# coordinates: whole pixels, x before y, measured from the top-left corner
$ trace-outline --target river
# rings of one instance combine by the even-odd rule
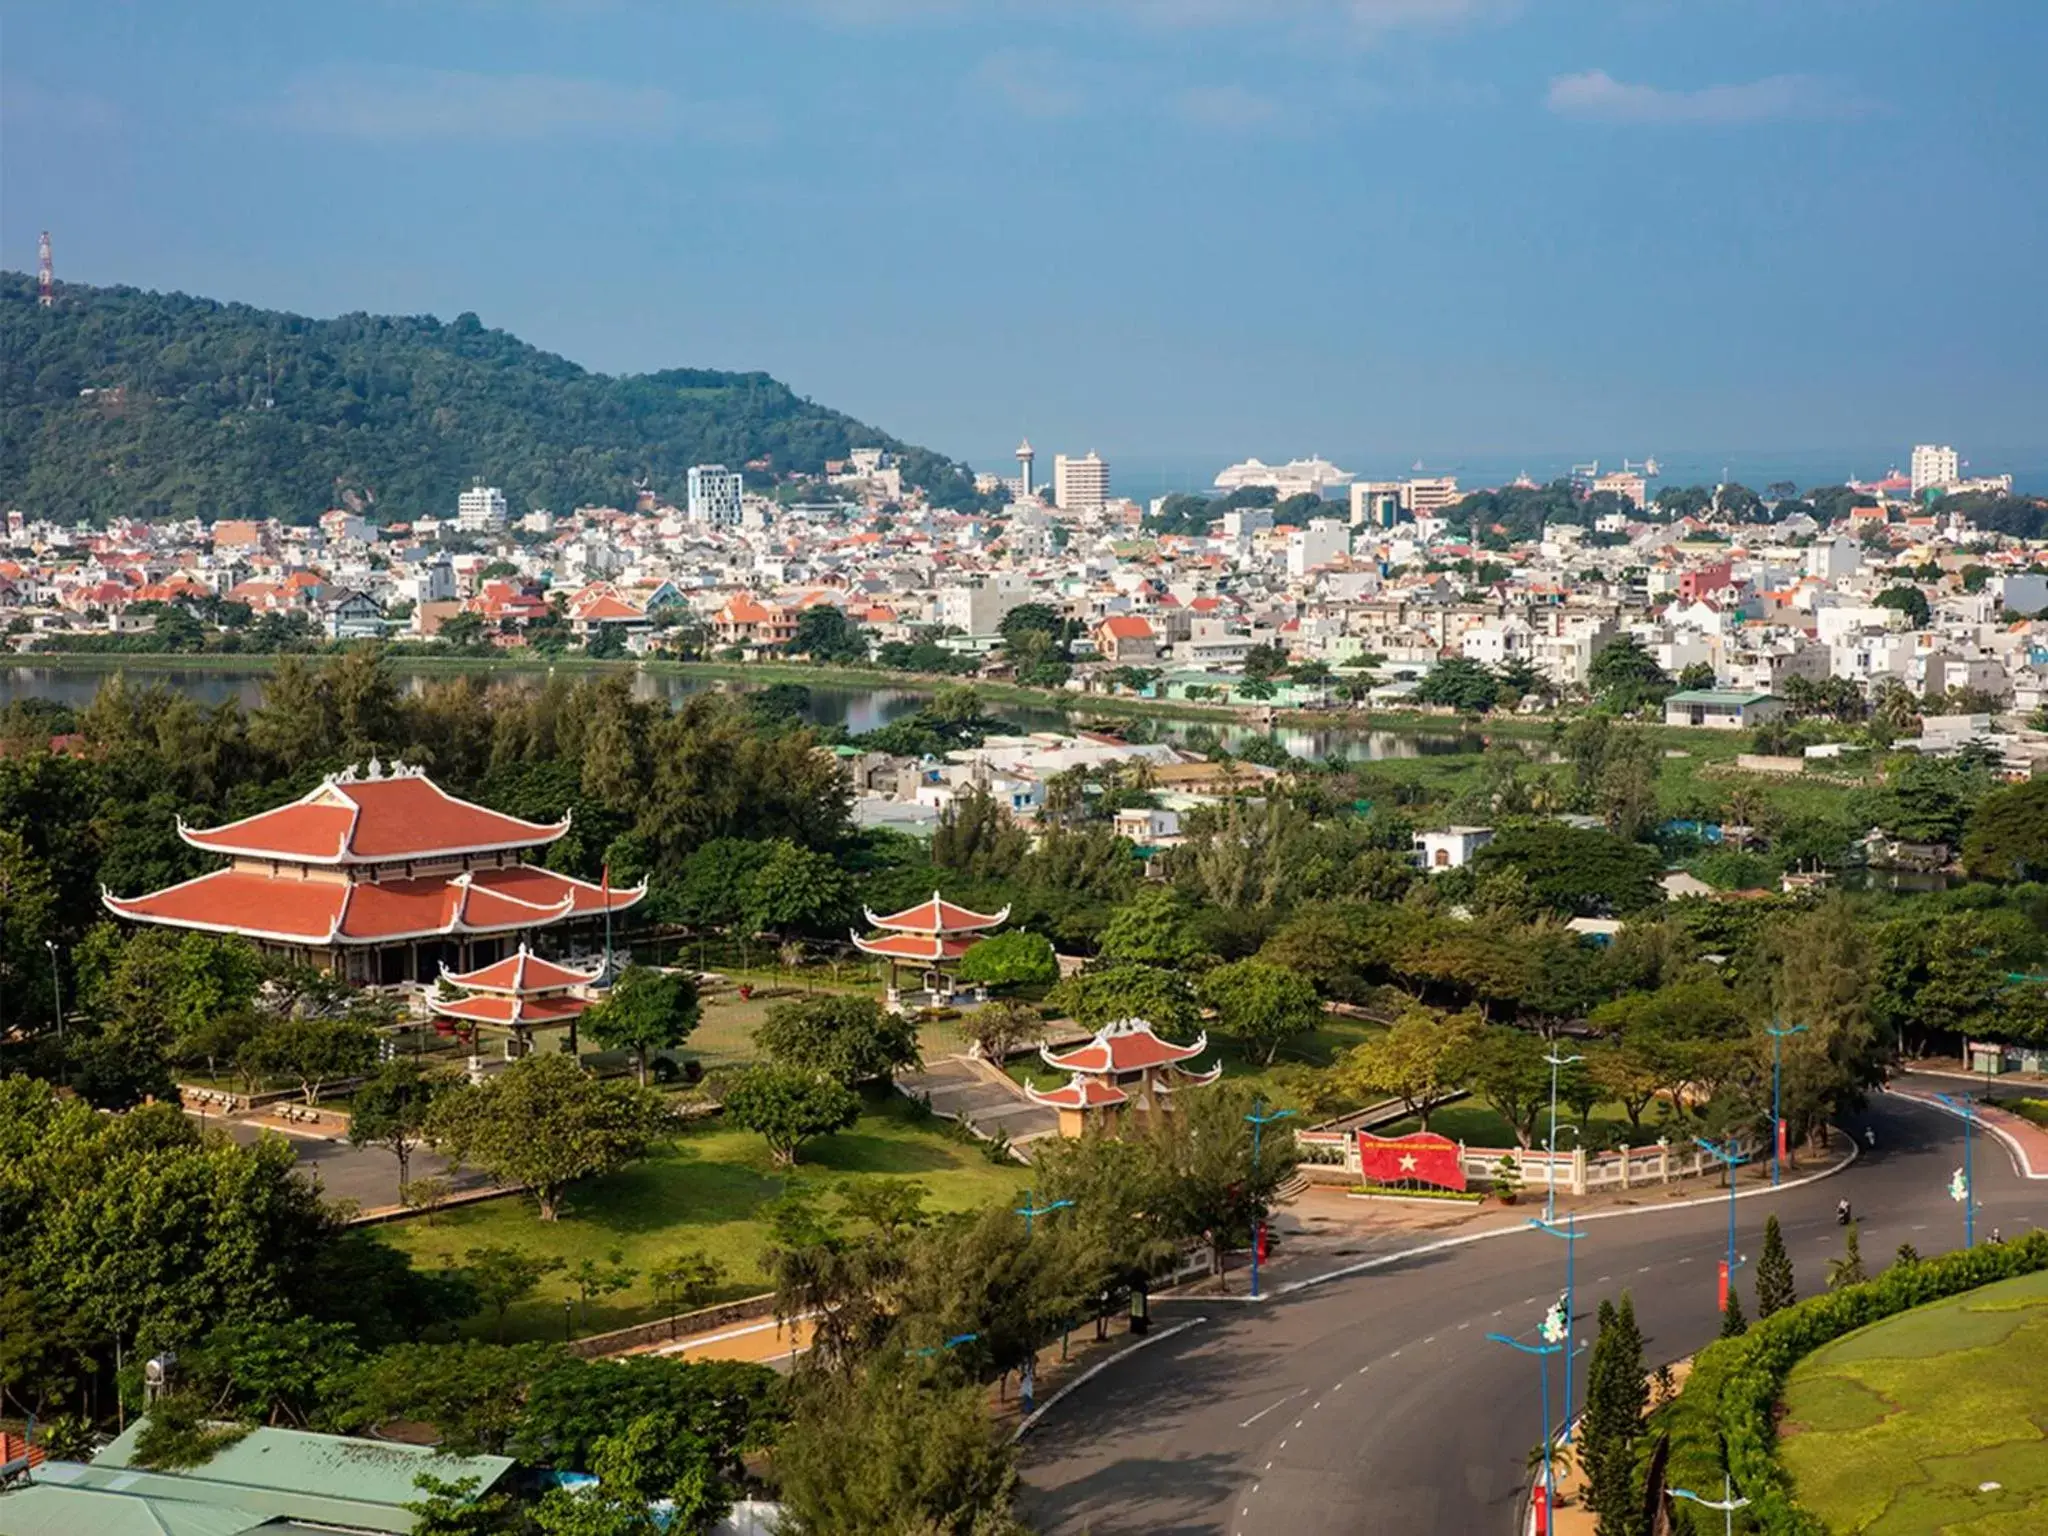
[[[1484,740],[1474,732],[1281,727],[1273,734],[1291,755],[1317,761],[1334,756],[1355,760],[1470,754],[1483,750]],[[866,733],[920,708],[931,694],[911,688],[820,683],[810,685],[810,718],[818,724],[840,726],[852,734]],[[165,684],[208,705],[234,699],[250,710],[259,705],[267,673],[256,669],[195,668],[146,661],[119,669],[132,685]],[[113,670],[25,665],[0,666],[0,709],[16,699],[37,697],[76,708],[87,707]],[[1180,742],[1191,732],[1212,732],[1227,745],[1260,734],[1254,727],[1145,715],[1122,722],[1134,735]],[[738,685],[700,676],[644,671],[631,674],[635,695],[674,703],[693,693]],[[1074,717],[1052,706],[994,700],[986,711],[1028,731],[1072,730]],[[547,669],[502,668],[485,674],[491,682],[522,682],[537,686],[549,676]],[[417,693],[433,681],[457,675],[446,671],[406,672],[396,664],[402,686]],[[1086,717],[1085,703],[1075,712]]]

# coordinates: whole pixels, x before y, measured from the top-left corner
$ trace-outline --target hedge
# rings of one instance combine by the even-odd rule
[[[1892,1266],[1874,1279],[1805,1300],[1753,1325],[1741,1336],[1716,1342],[1700,1353],[1674,1406],[1668,1485],[1712,1488],[1720,1483],[1723,1444],[1736,1488],[1752,1502],[1745,1514],[1752,1528],[1769,1536],[1827,1536],[1827,1525],[1795,1501],[1788,1477],[1775,1455],[1775,1411],[1790,1371],[1800,1359],[1845,1334],[1913,1308],[2010,1278],[2048,1269],[2048,1231],[2035,1231],[2018,1240]]]

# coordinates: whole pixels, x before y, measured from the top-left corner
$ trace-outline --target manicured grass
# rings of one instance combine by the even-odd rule
[[[1283,1044],[1273,1063],[1264,1062],[1261,1053],[1248,1053],[1237,1039],[1219,1032],[1210,1033],[1210,1050],[1190,1064],[1200,1071],[1221,1062],[1224,1080],[1251,1084],[1278,1101],[1286,1099],[1285,1079],[1289,1069],[1330,1067],[1345,1051],[1384,1031],[1382,1024],[1336,1015],[1325,1015],[1320,1026]],[[1005,1068],[1014,1081],[1033,1084],[1043,1089],[1061,1085],[1066,1077],[1049,1069],[1035,1053],[1013,1057]]]
[[[1437,1109],[1431,1116],[1429,1130],[1475,1147],[1516,1148],[1516,1136],[1506,1121],[1485,1100],[1475,1097]],[[1589,1120],[1595,1125],[1609,1124],[1626,1126],[1626,1116],[1619,1104],[1596,1105]],[[1577,1139],[1563,1127],[1577,1124],[1575,1113],[1560,1103],[1557,1142],[1560,1153],[1569,1151]],[[1382,1130],[1378,1134],[1390,1136],[1412,1133],[1421,1129],[1418,1121],[1411,1117]],[[1639,1139],[1642,1145],[1652,1144],[1660,1133],[1653,1118],[1647,1117]],[[1547,1111],[1539,1124],[1537,1142],[1541,1146],[1547,1137],[1548,1123]]]
[[[1787,1381],[1780,1453],[1801,1502],[1843,1536],[1866,1532],[1892,1536],[2011,1536],[2048,1530],[2048,1447],[2041,1382],[2048,1377],[2048,1275],[2036,1273],[1916,1309],[1845,1336],[1799,1363]]]
[[[714,1122],[686,1133],[656,1155],[619,1173],[576,1187],[559,1222],[541,1223],[528,1201],[513,1197],[450,1211],[431,1223],[416,1219],[377,1230],[424,1268],[460,1262],[469,1247],[505,1246],[574,1263],[588,1256],[602,1260],[615,1248],[640,1272],[630,1288],[578,1312],[579,1334],[616,1328],[662,1314],[645,1271],[666,1259],[693,1249],[727,1266],[720,1299],[758,1293],[765,1285],[760,1259],[768,1231],[760,1209],[793,1185],[828,1190],[853,1179],[915,1180],[927,1186],[933,1211],[969,1210],[1015,1195],[1029,1177],[1022,1165],[992,1165],[977,1147],[956,1141],[899,1095],[875,1096],[859,1122],[848,1131],[810,1143],[795,1169],[776,1169],[760,1137]],[[576,1289],[558,1273],[507,1314],[507,1339],[562,1337],[563,1299]],[[470,1330],[488,1336],[492,1324],[479,1318]]]

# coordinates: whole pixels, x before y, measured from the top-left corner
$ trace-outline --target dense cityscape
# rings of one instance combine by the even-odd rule
[[[0,1536],[1476,1536],[2015,1536],[2048,1528],[2048,509],[2035,228],[2048,117],[2029,78],[2048,31],[2034,7],[1534,7],[1498,0],[1285,0],[298,8],[76,4],[9,18],[0,286]]]

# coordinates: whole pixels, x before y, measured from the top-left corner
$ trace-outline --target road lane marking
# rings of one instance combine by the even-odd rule
[[[1435,1343],[1435,1336],[1426,1337],[1423,1342],[1426,1345]]]
[[[1637,1271],[1638,1274],[1646,1273],[1650,1272],[1651,1266],[1647,1265],[1639,1267]]]
[[[1307,1389],[1300,1389],[1283,1397],[1240,1423],[1240,1429],[1246,1429],[1271,1412],[1305,1393]]]
[[[1322,1400],[1318,1400],[1313,1403],[1311,1411],[1319,1410],[1322,1405]]]
[[[1458,1326],[1459,1330],[1462,1331],[1469,1329],[1470,1325],[1469,1321],[1467,1322],[1461,1322]]]
[[[1595,1284],[1606,1284],[1612,1277],[1608,1275],[1602,1275],[1595,1280]]]
[[[1284,1439],[1278,1443],[1277,1449],[1285,1449],[1288,1443],[1287,1439]]]

